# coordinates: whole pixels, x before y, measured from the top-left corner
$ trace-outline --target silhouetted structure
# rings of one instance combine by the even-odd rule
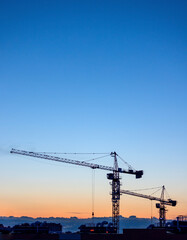
[[[62,225],[60,224],[53,223],[41,222],[37,221],[37,222],[30,224],[26,223],[19,225],[15,225],[12,229],[14,233],[25,233],[29,234],[43,233],[47,234],[52,233],[61,233],[62,231]]]
[[[176,206],[177,202],[177,201],[169,199],[165,200],[167,199],[164,198],[165,186],[162,186],[161,198],[160,196],[160,198],[149,195],[142,194],[134,192],[127,190],[121,190],[121,193],[124,194],[130,195],[138,197],[145,198],[151,200],[159,201],[161,203],[156,203],[156,208],[159,208],[159,227],[161,228],[165,227],[166,221],[166,212],[167,210],[165,206]]]
[[[93,234],[98,233],[117,233],[117,228],[113,227],[113,223],[109,223],[106,221],[101,222],[103,223],[97,223],[96,225],[94,224],[81,225],[79,228],[80,229],[80,233],[95,233]]]
[[[143,174],[143,170],[137,171],[134,169],[115,152],[110,152],[112,153],[108,154],[114,158],[114,166],[112,167],[97,164],[85,162],[86,161],[80,161],[68,159],[67,158],[57,157],[45,154],[35,152],[31,152],[22,150],[13,149],[9,152],[12,153],[33,157],[40,158],[48,160],[54,161],[71,164],[82,166],[89,167],[93,169],[99,169],[103,170],[112,171],[113,173],[108,174],[107,177],[110,180],[112,180],[112,219],[114,228],[116,228],[118,233],[119,231],[119,211],[120,191],[120,178],[119,173],[121,173],[132,174],[136,176],[136,178],[141,178]],[[127,170],[121,169],[123,168],[118,168],[117,156],[126,164],[128,165],[129,169]],[[92,211],[92,216],[94,216],[94,214]]]
[[[181,215],[177,217],[177,219],[170,222],[166,223],[166,230],[169,231],[170,231],[174,233],[187,233],[187,216],[183,216]]]

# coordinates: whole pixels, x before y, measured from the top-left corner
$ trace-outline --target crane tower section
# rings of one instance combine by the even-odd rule
[[[116,152],[114,152],[110,154],[112,155],[110,156],[114,157],[114,168],[113,173],[111,173],[107,174],[107,178],[110,180],[112,180],[112,214],[113,224],[116,229],[119,229],[119,216],[120,198],[120,181],[119,172],[117,171],[118,167],[117,156]]]

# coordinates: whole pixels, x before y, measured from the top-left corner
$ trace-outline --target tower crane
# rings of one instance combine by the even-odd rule
[[[120,193],[120,173],[122,173],[134,175],[137,179],[142,177],[143,173],[143,171],[141,170],[137,171],[130,168],[127,170],[118,167],[117,156],[119,155],[115,152],[111,152],[110,154],[114,159],[114,165],[113,167],[107,166],[91,163],[84,161],[73,160],[65,158],[53,156],[46,154],[15,149],[11,149],[10,153],[11,153],[28,156],[38,158],[65,163],[72,164],[80,166],[88,167],[94,169],[98,169],[105,170],[113,172],[108,174],[107,173],[107,178],[112,181],[112,219],[113,225],[117,232],[119,231],[119,213]]]
[[[156,208],[160,209],[159,210],[159,226],[161,227],[165,227],[166,219],[166,214],[167,208],[166,210],[166,205],[169,206],[176,206],[177,202],[177,201],[169,199],[164,199],[165,186],[162,186],[161,196],[160,198],[149,195],[146,195],[134,192],[127,190],[121,190],[120,192],[121,194],[125,194],[134,196],[144,198],[151,200],[154,200],[159,202],[161,203],[156,203]]]

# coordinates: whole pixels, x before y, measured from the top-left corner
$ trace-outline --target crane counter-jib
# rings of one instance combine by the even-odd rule
[[[106,166],[92,163],[90,163],[83,161],[73,160],[65,158],[57,157],[49,155],[39,153],[35,152],[26,151],[24,150],[13,149],[9,152],[11,153],[23,155],[33,157],[40,158],[48,160],[54,161],[71,164],[87,167],[89,167],[93,169],[98,169],[110,171],[117,171],[113,168],[115,167]],[[130,170],[132,169],[127,170],[121,169],[123,168],[118,168],[117,172],[121,173],[132,174],[136,176],[136,178],[141,178],[143,174],[143,172],[142,170],[138,171]]]

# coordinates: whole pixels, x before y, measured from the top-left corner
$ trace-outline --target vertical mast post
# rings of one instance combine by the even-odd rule
[[[114,152],[110,154],[112,155],[110,156],[114,157],[114,167],[112,183],[112,216],[113,226],[117,229],[117,233],[119,233],[119,212],[120,194],[120,179],[118,169],[117,155],[116,152]]]

